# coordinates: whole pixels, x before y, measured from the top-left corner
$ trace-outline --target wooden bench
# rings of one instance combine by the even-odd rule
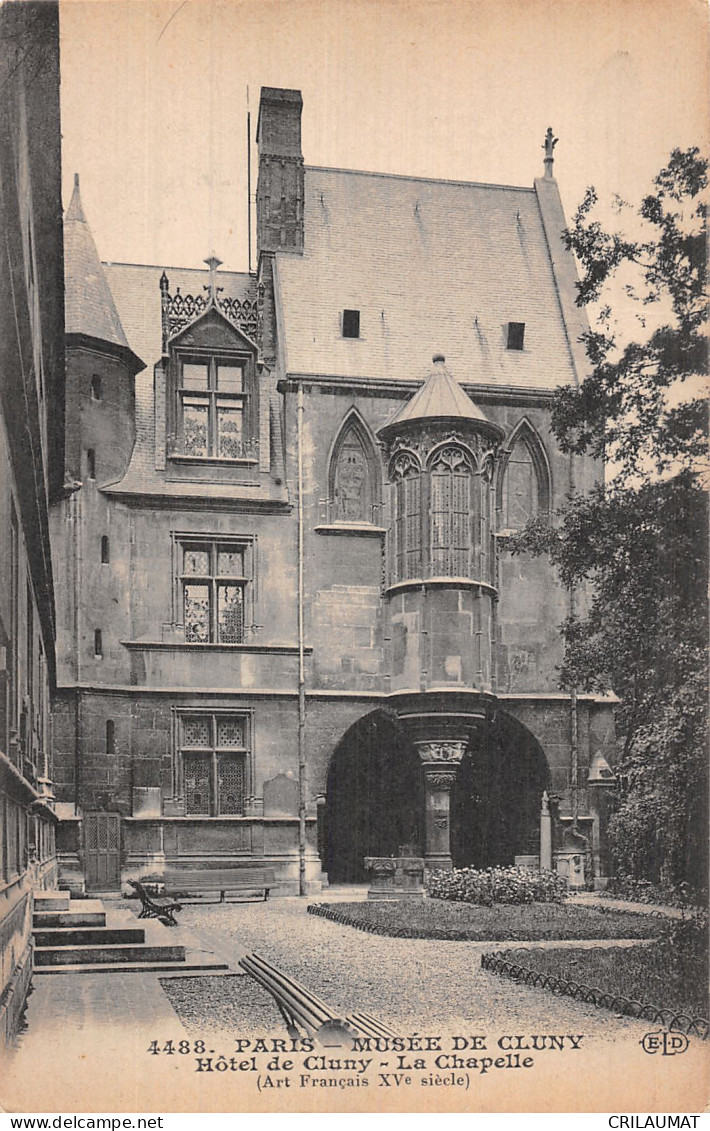
[[[275,873],[273,869],[261,868],[233,868],[221,869],[168,870],[156,879],[164,884],[165,894],[175,897],[198,895],[211,892],[220,892],[220,902],[224,902],[226,893],[259,892],[259,897],[266,901],[270,890],[275,884]]]
[[[305,1035],[313,1038],[326,1047],[351,1046],[354,1037],[393,1038],[397,1036],[396,1032],[371,1015],[363,1012],[352,1013],[344,1016],[338,1015],[323,1001],[302,985],[254,952],[243,957],[238,964],[272,995],[285,1023],[289,1036],[295,1040]]]
[[[157,918],[166,925],[177,926],[177,922],[174,917],[174,913],[182,909],[181,904],[164,895],[151,894],[140,881],[128,880],[128,884],[133,887],[142,905],[138,918]]]

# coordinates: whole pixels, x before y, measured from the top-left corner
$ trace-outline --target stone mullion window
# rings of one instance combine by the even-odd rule
[[[186,816],[242,816],[244,812],[247,789],[248,719],[246,715],[201,712],[182,714],[178,720],[179,752],[179,775]]]
[[[244,366],[226,357],[206,356],[182,357],[178,365],[178,419],[181,453],[195,458],[236,459],[244,457],[249,415],[249,398],[244,386]]]
[[[186,643],[243,643],[245,627],[245,593],[248,580],[245,570],[246,545],[201,540],[182,542],[179,547],[181,567],[178,582],[181,590],[182,612]]]

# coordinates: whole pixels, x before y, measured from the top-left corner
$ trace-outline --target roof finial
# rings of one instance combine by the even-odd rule
[[[554,162],[554,149],[559,139],[554,137],[552,128],[548,127],[542,147],[545,151],[544,166],[544,175],[547,179],[553,177],[552,167]]]
[[[216,301],[217,294],[216,279],[216,273],[217,269],[223,262],[213,253],[204,260],[209,269],[209,282],[208,286],[209,296],[209,301]]]
[[[75,171],[74,176],[74,187],[75,189],[79,189],[79,173]]]

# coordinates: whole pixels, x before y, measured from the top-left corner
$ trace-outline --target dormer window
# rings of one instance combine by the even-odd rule
[[[177,433],[180,454],[197,459],[240,459],[251,454],[249,418],[250,411],[246,358],[200,355],[179,355],[177,359]]]

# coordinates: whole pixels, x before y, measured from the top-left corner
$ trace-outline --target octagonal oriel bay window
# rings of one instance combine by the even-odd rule
[[[486,687],[490,685],[492,613],[495,587],[492,521],[495,510],[494,471],[503,430],[488,421],[445,367],[443,356],[435,354],[433,371],[420,389],[378,433],[388,458],[389,500],[387,593],[392,633],[393,687],[440,686]]]

